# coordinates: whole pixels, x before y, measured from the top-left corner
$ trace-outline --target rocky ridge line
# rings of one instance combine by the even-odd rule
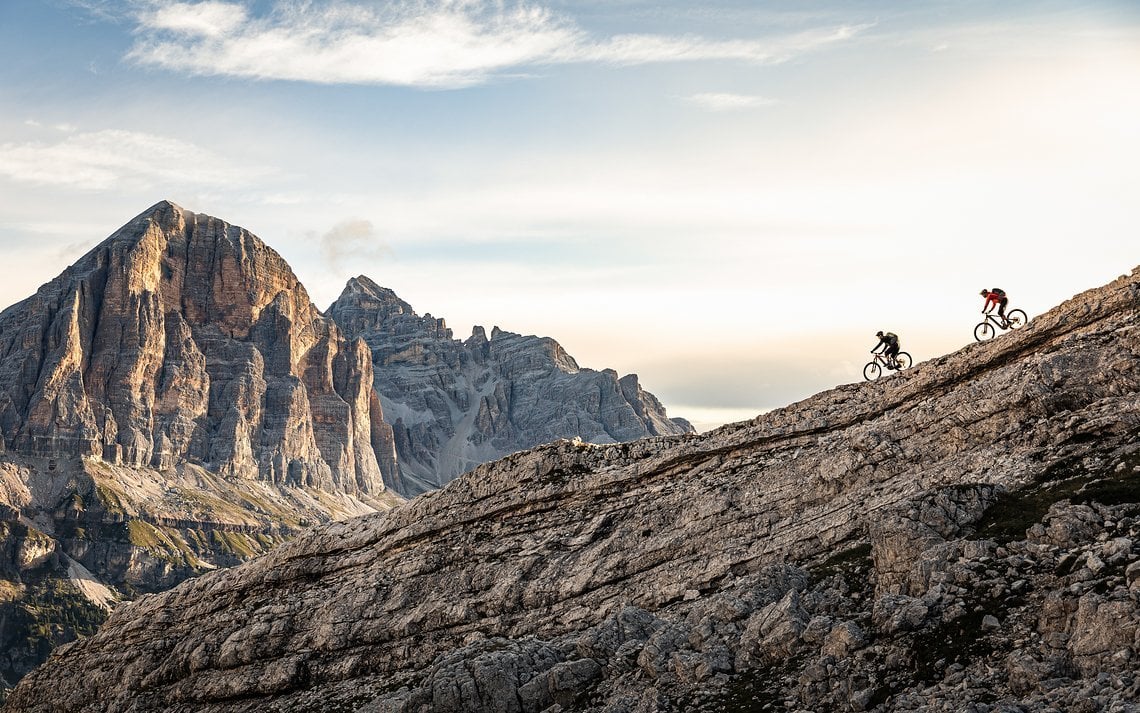
[[[390,514],[320,527],[242,567],[205,576],[118,610],[100,632],[62,650],[19,685],[8,704],[11,711],[100,710],[329,711],[603,710],[608,711],[731,710],[732,685],[754,676],[788,694],[776,709],[842,694],[827,686],[827,666],[849,666],[852,709],[909,710],[934,696],[900,653],[879,680],[878,658],[847,660],[858,651],[918,651],[922,641],[896,638],[928,625],[968,625],[974,578],[929,594],[934,584],[955,582],[954,546],[1004,493],[1025,494],[1051,480],[1126,471],[1140,435],[1140,269],[1077,297],[1037,318],[1025,329],[926,363],[874,384],[846,385],[753,420],[699,436],[662,437],[615,445],[556,443],[488,464]],[[872,559],[851,565],[856,580],[814,588],[806,567],[864,543],[871,543]],[[985,674],[999,695],[1047,697],[1048,670],[1039,675]],[[983,543],[961,551],[966,563],[1022,556],[1027,569],[1052,565],[1014,540],[1002,551]],[[1109,578],[1113,614],[1137,619],[1137,597]],[[802,680],[788,656],[814,651],[833,658]],[[930,563],[917,573],[900,566],[916,546]],[[1121,678],[1096,690],[1120,701],[1129,685]],[[1074,621],[1061,615],[1040,630],[1074,632]],[[1071,548],[1088,548],[1096,528],[1064,542]],[[943,684],[963,670],[930,662]],[[908,526],[887,524],[917,517],[923,529],[904,537]],[[934,526],[909,511],[947,514]],[[1116,531],[1132,514],[1110,511]],[[1036,662],[1043,651],[1011,642]],[[976,581],[988,587],[994,579],[984,568]],[[1136,643],[1110,643],[1135,656]],[[1032,586],[1053,587],[1046,571]],[[1094,646],[1068,655],[1101,655]],[[1123,563],[1135,556],[1119,542]]]
[[[400,470],[399,481],[391,481],[397,491],[409,496],[434,489],[476,466],[514,452],[562,438],[578,438],[595,443],[617,443],[651,436],[690,433],[694,430],[686,420],[668,417],[660,401],[642,388],[635,373],[621,377],[611,369],[599,371],[583,368],[553,339],[519,335],[494,327],[489,338],[481,326],[465,341],[455,340],[443,319],[419,315],[392,291],[363,276],[351,279],[327,312],[350,338],[362,337],[372,351],[376,388],[394,435]]]

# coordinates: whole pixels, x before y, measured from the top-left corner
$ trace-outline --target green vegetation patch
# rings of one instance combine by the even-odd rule
[[[803,661],[804,656],[796,656],[788,659],[779,665],[754,668],[732,678],[726,691],[711,696],[704,701],[689,700],[682,702],[681,710],[709,710],[721,713],[769,713],[788,710],[784,703],[786,695],[782,683],[783,679],[799,668]]]
[[[132,545],[146,550],[159,558],[195,569],[203,569],[204,564],[177,531],[156,526],[141,520],[133,519],[127,523],[129,541]]]
[[[108,612],[90,601],[68,581],[55,578],[47,578],[20,585],[0,579],[0,588],[15,593],[17,597],[0,603],[0,674],[8,683],[14,683],[34,667],[45,660],[52,649],[63,644],[94,633],[108,616]]]
[[[249,537],[241,533],[218,530],[212,530],[211,539],[215,547],[221,551],[235,556],[241,559],[249,559],[260,553],[259,549],[254,544]]]
[[[120,494],[111,488],[103,484],[95,483],[95,493],[101,505],[106,512],[126,515],[127,511]]]
[[[919,631],[912,645],[908,647],[914,653],[914,668],[916,679],[926,683],[932,683],[942,679],[948,666],[957,663],[966,667],[976,658],[990,652],[992,646],[987,640],[981,623],[987,614],[997,614],[1006,610],[1008,606],[991,600],[986,607],[973,608],[962,616],[949,621],[940,621]]]

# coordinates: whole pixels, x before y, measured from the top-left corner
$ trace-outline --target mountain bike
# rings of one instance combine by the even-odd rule
[[[1004,325],[994,313],[987,313],[984,321],[976,325],[974,331],[975,339],[980,342],[993,338],[999,329],[1003,331],[1007,329],[1014,330],[1018,329],[1026,324],[1028,320],[1026,313],[1020,309],[1013,309],[1005,315],[1006,321]]]
[[[900,370],[908,368],[912,365],[912,358],[908,353],[900,351],[895,358],[895,365],[891,364],[882,353],[874,353],[874,359],[866,365],[863,370],[863,374],[866,380],[871,381],[877,380],[881,376],[883,369],[892,370]]]

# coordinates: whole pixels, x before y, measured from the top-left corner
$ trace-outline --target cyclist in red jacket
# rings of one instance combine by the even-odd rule
[[[1003,290],[999,288],[993,288],[989,290],[983,289],[980,293],[985,299],[984,305],[982,310],[983,314],[988,314],[997,306],[997,313],[1002,322],[1003,328],[1008,328],[1008,322],[1005,316],[1005,310],[1008,303],[1008,298]]]

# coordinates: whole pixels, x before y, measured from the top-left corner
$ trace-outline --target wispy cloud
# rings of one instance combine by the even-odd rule
[[[757,39],[716,40],[698,36],[622,35],[603,41],[566,48],[562,54],[554,58],[569,61],[595,61],[629,65],[665,62],[718,60],[734,60],[765,64],[774,64],[787,61],[796,56],[828,44],[849,39],[866,29],[869,25],[849,26]]]
[[[156,182],[176,182],[183,185],[226,186],[239,185],[266,172],[237,165],[220,156],[185,141],[151,134],[120,130],[104,130],[95,132],[74,132],[55,142],[0,143],[0,174],[16,181],[97,190],[117,188],[130,184],[152,184]],[[60,126],[60,130],[74,131],[74,127]]]
[[[391,250],[370,221],[361,219],[351,219],[339,223],[321,237],[320,241],[322,254],[330,267],[335,271],[341,271],[345,265],[345,261],[350,258],[355,262],[362,259],[372,261],[389,255]]]
[[[728,111],[752,108],[777,104],[776,100],[756,95],[746,95],[731,93],[699,93],[683,98],[688,102],[711,111]]]
[[[485,82],[493,77],[540,65],[592,62],[622,65],[701,60],[738,60],[762,63],[780,62],[823,45],[847,39],[864,29],[858,25],[759,39],[723,40],[700,37],[631,34],[602,38],[592,37],[569,18],[524,0],[412,0],[375,7],[343,1],[328,3],[277,3],[264,15],[254,15],[244,4],[219,0],[184,2],[157,0],[138,15],[137,39],[127,57],[137,63],[192,74],[329,83],[376,84],[433,87],[461,87]]]

